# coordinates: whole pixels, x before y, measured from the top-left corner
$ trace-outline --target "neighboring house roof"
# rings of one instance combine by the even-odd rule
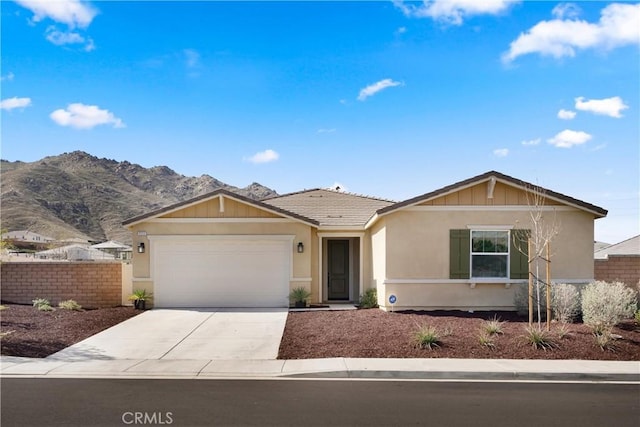
[[[297,213],[317,221],[320,227],[363,227],[377,210],[395,204],[392,201],[328,189],[313,189],[277,196],[262,201],[266,204]]]
[[[93,248],[98,249],[108,249],[124,251],[130,251],[132,250],[131,246],[126,245],[116,241],[110,240],[111,241],[104,242],[90,246]]]
[[[640,255],[640,235],[638,235],[618,243],[614,244],[602,249],[595,252],[594,254],[594,258],[599,259],[607,259],[609,255]]]
[[[490,171],[483,174],[455,183],[431,192],[420,195],[378,210],[377,215],[384,215],[402,208],[422,203],[427,201],[459,190],[494,178],[499,181],[519,187],[526,190],[532,190],[537,191],[547,197],[592,213],[598,217],[603,217],[607,215],[607,210],[580,200],[571,197],[509,176],[495,171]]]
[[[612,245],[609,243],[597,241],[594,241],[594,253],[598,251],[607,247],[608,247]]]
[[[217,189],[215,191],[184,201],[173,204],[148,213],[137,216],[124,221],[123,226],[130,226],[136,223],[163,215],[189,206],[198,203],[209,200],[215,197],[224,196],[280,215],[298,220],[309,224],[315,226],[319,225],[318,221],[308,217],[271,205],[240,195],[224,189]]]

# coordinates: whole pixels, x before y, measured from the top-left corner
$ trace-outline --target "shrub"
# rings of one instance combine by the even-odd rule
[[[573,285],[560,283],[552,286],[552,307],[554,315],[554,318],[563,323],[569,323],[573,322],[580,312],[580,302],[579,293],[577,287]]]
[[[360,300],[360,308],[377,308],[378,306],[377,291],[374,287],[366,290]]]
[[[416,347],[422,349],[427,349],[431,350],[435,348],[440,346],[441,341],[441,335],[437,328],[428,325],[424,325],[415,332],[414,337],[414,342]]]
[[[9,307],[3,306],[5,305],[0,305],[0,311],[7,309]]]
[[[517,313],[522,316],[528,315],[528,284],[516,285],[514,296],[514,303]],[[546,285],[542,283],[540,285],[540,291],[541,315],[543,319],[546,317]],[[537,295],[534,283],[533,292],[533,298],[534,318],[537,318]]]
[[[635,320],[638,325],[640,325],[640,309],[639,309],[635,312],[634,316]]]
[[[59,302],[58,307],[62,309],[64,309],[76,311],[81,311],[82,309],[81,305],[76,302],[75,300],[71,299],[69,300]]]
[[[37,309],[41,311],[51,311],[55,310],[51,307],[49,300],[42,298],[37,298],[33,300],[32,299],[33,306]]]
[[[484,322],[483,327],[482,327],[485,333],[490,336],[492,335],[503,334],[502,325],[505,323],[498,318],[499,317],[494,316],[493,320],[488,320]]]
[[[583,291],[581,300],[583,316],[583,322],[590,327],[600,329],[610,329],[626,318],[631,318],[636,310],[637,306],[635,292],[624,284],[620,282],[609,283],[602,281],[597,281],[587,285]]]
[[[554,348],[555,344],[551,338],[549,333],[538,326],[534,326],[530,325],[525,328],[525,333],[524,337],[527,342],[531,344],[533,348],[545,350]]]

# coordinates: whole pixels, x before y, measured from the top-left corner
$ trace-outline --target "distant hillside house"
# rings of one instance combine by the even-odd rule
[[[116,241],[111,240],[109,241],[96,244],[90,247],[113,255],[116,259],[125,260],[130,260],[132,256],[132,247]]]
[[[35,253],[36,258],[40,259],[57,260],[79,261],[102,260],[114,260],[115,256],[109,253],[87,246],[89,245],[74,244]]]
[[[38,243],[50,243],[56,240],[53,238],[36,233],[26,230],[21,230],[17,231],[12,231],[2,234],[2,240],[11,240],[15,242]]]

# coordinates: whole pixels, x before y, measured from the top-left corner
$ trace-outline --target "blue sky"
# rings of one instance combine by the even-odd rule
[[[99,2],[18,0],[2,2],[1,114],[2,159],[29,161],[76,150],[120,161],[126,160],[146,166],[165,165],[189,177],[208,174],[237,187],[256,181],[281,193],[338,184],[352,192],[402,200],[490,170],[502,172],[609,209],[609,218],[596,221],[596,239],[614,243],[639,233],[640,132],[640,3],[515,1],[339,2]]]

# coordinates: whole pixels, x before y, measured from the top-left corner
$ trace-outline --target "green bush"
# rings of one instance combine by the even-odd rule
[[[294,302],[307,302],[308,298],[312,297],[311,296],[311,292],[306,288],[301,286],[302,287],[297,287],[291,290],[291,291],[289,295],[289,299]]]
[[[32,299],[33,306],[37,309],[41,311],[52,311],[55,309],[51,307],[49,300],[42,298],[37,298],[33,300]]]
[[[620,282],[609,283],[602,281],[596,281],[586,286],[582,293],[582,297],[581,301],[583,317],[583,322],[587,325],[595,329],[611,329],[624,319],[632,318],[637,308],[637,304],[635,291]]]
[[[552,285],[552,307],[555,319],[563,323],[571,323],[576,319],[580,312],[580,297],[578,289],[575,285],[561,283]]]
[[[365,291],[359,302],[360,308],[378,308],[377,290],[374,288],[370,288]]]
[[[640,309],[639,309],[635,312],[634,316],[635,320],[638,325],[640,325]]]
[[[58,307],[62,309],[64,309],[76,311],[80,311],[82,310],[82,306],[72,299],[67,300],[59,302]]]
[[[414,343],[417,348],[423,349],[427,349],[431,350],[435,348],[440,346],[441,340],[441,335],[437,328],[428,325],[424,325],[417,330],[414,334]]]

